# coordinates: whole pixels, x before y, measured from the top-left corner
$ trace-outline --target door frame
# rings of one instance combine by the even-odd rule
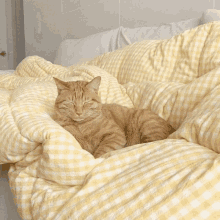
[[[9,69],[16,69],[17,65],[25,58],[25,44],[24,23],[24,15],[23,4],[23,0],[4,0],[6,5],[5,11],[6,9],[7,31],[7,40],[8,60],[8,65]]]
[[[1,0],[0,3],[0,14],[1,12],[0,21],[1,32],[0,37],[0,50],[1,54],[0,59],[0,69],[3,70],[7,70],[8,68],[8,56],[7,39],[7,27],[6,12],[5,7],[6,9],[6,2],[5,0]]]

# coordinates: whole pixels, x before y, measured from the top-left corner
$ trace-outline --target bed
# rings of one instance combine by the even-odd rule
[[[9,172],[9,183],[17,205],[17,209],[22,219],[129,219],[220,219],[220,66],[220,21],[218,11],[208,9],[201,18],[188,20],[159,27],[130,29],[122,27],[82,39],[63,41],[58,50],[54,64],[39,56],[30,56],[24,59],[13,72],[0,75],[0,110],[1,114],[0,129],[0,164],[12,163]],[[81,147],[74,137],[54,121],[54,104],[57,92],[53,77],[59,78],[65,81],[72,80],[90,80],[97,76],[102,76],[99,94],[103,103],[115,103],[130,107],[148,108],[169,122],[177,130],[166,139],[150,143],[131,146],[120,150],[110,152],[96,159]]]

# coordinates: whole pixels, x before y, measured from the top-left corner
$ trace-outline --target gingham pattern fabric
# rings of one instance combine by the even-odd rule
[[[0,163],[17,162],[11,168],[9,173],[11,190],[15,194],[19,212],[23,219],[49,219],[54,220],[78,219],[82,220],[89,219],[144,219],[158,220],[195,219],[220,219],[220,113],[220,67],[218,67],[220,40],[220,23],[214,22],[186,32],[169,40],[157,41],[145,41],[131,45],[121,50],[100,56],[89,63],[93,65],[72,66],[67,68],[53,64],[39,57],[29,57],[20,64],[13,75],[0,76],[0,111],[1,115],[0,126]],[[52,76],[65,80],[90,80],[98,75],[102,77],[100,89],[100,95],[103,103],[110,103],[114,102],[131,107],[133,106],[150,109],[171,123],[176,130],[168,139],[146,144],[141,144],[108,153],[101,158],[96,159],[90,154],[81,148],[74,137],[53,121],[54,112],[53,107],[57,92]]]
[[[220,49],[219,45],[220,41],[219,37],[220,33],[220,29],[219,22],[212,22],[187,31],[170,39],[161,41],[159,40],[146,40],[134,43],[121,50],[117,50],[113,52],[104,54],[86,63],[89,64],[98,66],[117,78],[120,84],[124,84],[128,82],[140,83],[144,81],[167,82],[189,83],[194,79],[201,76],[214,69],[219,65],[219,53]]]

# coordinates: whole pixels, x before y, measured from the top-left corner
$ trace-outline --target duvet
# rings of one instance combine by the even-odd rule
[[[220,57],[220,22],[212,22],[185,32],[168,40],[144,41],[132,44],[120,50],[102,55],[84,64],[67,67],[55,65],[37,56],[28,57],[21,62],[13,74],[0,75],[0,163],[12,163],[9,173],[10,186],[15,198],[19,213],[23,219],[45,219],[49,220],[84,219],[150,219],[154,220],[163,219],[169,220],[182,219],[220,219]],[[57,90],[52,76],[65,80],[90,80],[99,75],[102,79],[99,94],[103,103],[116,103],[130,107],[148,108],[169,122],[177,130],[165,140],[132,146],[105,154],[100,158],[96,159],[88,152],[82,149],[76,139],[53,120],[54,114],[54,104],[57,94]]]

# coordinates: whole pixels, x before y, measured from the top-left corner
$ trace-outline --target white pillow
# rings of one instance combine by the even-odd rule
[[[75,64],[79,64],[90,60],[102,54],[116,50],[137,41],[140,41],[148,39],[151,40],[164,39],[168,39],[185,31],[198,26],[205,23],[216,20],[220,20],[220,11],[213,9],[208,9],[203,13],[202,17],[198,18],[190,19],[184,21],[169,23],[158,27],[154,27],[128,28],[120,27],[116,29],[95,34],[81,39],[69,39],[65,40],[60,44],[54,63],[59,64],[65,66],[69,66]]]
[[[145,27],[130,29],[131,28],[126,28],[126,30],[124,32],[128,38],[129,38],[132,43],[135,42],[145,40],[153,40],[168,39],[185,31],[186,30],[197,27],[200,23],[200,18],[193,18],[195,19],[190,19],[183,21],[170,23],[162,25],[158,27]]]
[[[131,43],[126,37],[122,37],[120,36],[123,31],[122,27],[116,29],[104,32],[99,33],[80,39],[68,39],[61,42],[60,46],[59,46],[55,60],[54,64],[60,64],[64,66],[68,66],[79,63],[83,63],[84,62],[92,59],[97,56],[104,54],[104,53],[113,51],[123,47]]]
[[[147,39],[167,39],[173,36],[183,32],[187,29],[193,28],[199,25],[200,19],[198,18],[196,19],[192,19],[175,23],[166,24],[159,27],[148,27],[134,28],[132,29],[128,28],[120,27],[116,29],[91,35],[85,38],[79,39],[69,39],[62,41],[58,49],[54,63],[59,64],[65,66],[69,66],[75,64],[79,64],[90,60],[94,58],[107,52],[110,52],[124,47],[132,43],[137,41],[141,41]]]
[[[13,74],[14,70],[0,70],[0,75],[2,75],[9,74],[7,75]]]
[[[201,23],[199,24],[204,24],[209,22],[216,21],[220,20],[220,10],[212,9],[207,9],[203,14],[201,18]]]

